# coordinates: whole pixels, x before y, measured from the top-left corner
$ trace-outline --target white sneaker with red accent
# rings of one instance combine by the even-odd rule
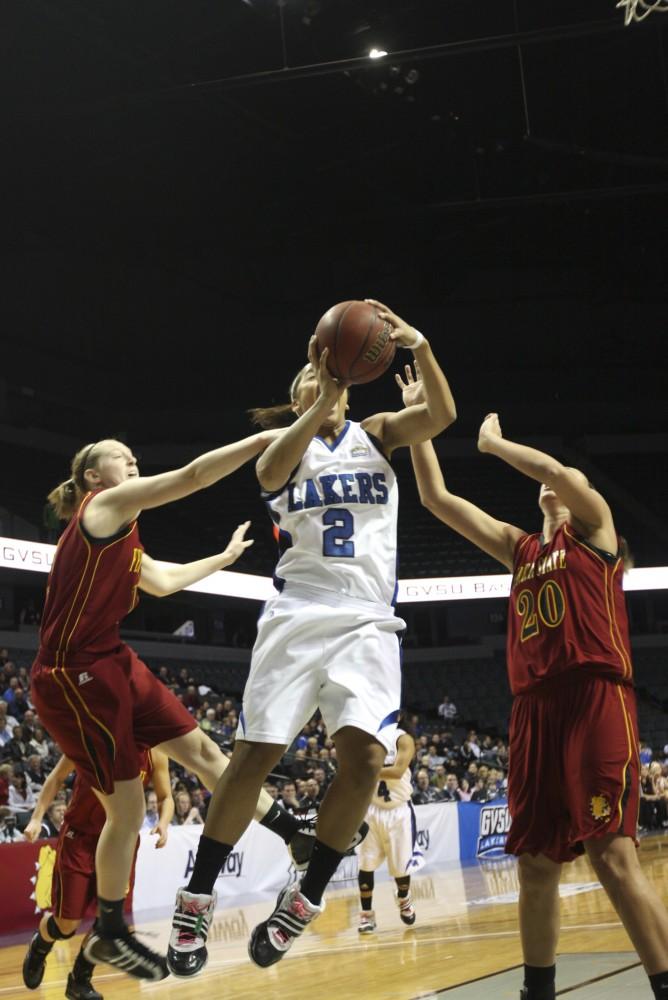
[[[361,934],[365,934],[373,932],[376,928],[375,913],[373,910],[361,910],[359,916],[358,932]]]
[[[277,899],[276,907],[268,919],[255,927],[251,935],[248,948],[251,961],[262,967],[267,967],[281,960],[292,944],[310,922],[326,909],[324,902],[319,906],[311,903],[299,890],[299,885],[295,884],[283,889]]]
[[[191,893],[182,887],[177,891],[176,907],[172,922],[172,926],[167,955],[167,965],[174,976],[190,977],[195,975],[203,969],[208,959],[206,944],[210,924],[213,918],[217,899],[215,891],[212,895]]]
[[[416,922],[416,915],[411,898],[410,893],[405,897],[401,897],[396,893],[396,897],[400,918],[404,924],[411,926]]]

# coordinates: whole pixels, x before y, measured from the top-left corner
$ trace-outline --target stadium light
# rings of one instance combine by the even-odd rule
[[[388,53],[386,50],[374,47],[369,50],[368,57],[374,60],[382,58],[388,55]]]

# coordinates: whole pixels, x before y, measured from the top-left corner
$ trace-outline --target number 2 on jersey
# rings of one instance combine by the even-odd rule
[[[516,602],[517,613],[522,617],[521,642],[525,641],[540,633],[540,621],[551,629],[561,624],[565,615],[566,606],[564,594],[560,587],[555,581],[550,579],[544,582],[537,593],[535,603],[533,592],[527,589],[522,590],[517,597]]]
[[[352,513],[348,509],[338,508],[329,508],[323,515],[323,524],[331,526],[323,532],[323,555],[331,557],[347,557],[351,558],[355,556],[355,549],[354,542],[350,540],[354,532],[354,521]]]

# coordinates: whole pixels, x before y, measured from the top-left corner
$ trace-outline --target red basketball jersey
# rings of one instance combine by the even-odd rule
[[[578,669],[631,683],[632,673],[627,615],[622,585],[623,565],[621,558],[606,558],[577,535],[569,524],[563,524],[548,545],[543,543],[540,534],[522,536],[515,549],[512,587],[508,612],[507,659],[510,684],[514,695],[526,692],[548,678]]]
[[[143,550],[135,520],[115,536],[107,539],[94,539],[85,532],[82,517],[88,503],[99,491],[88,493],[59,540],[53,565],[49,577],[40,633],[41,646],[54,653],[54,666],[67,666],[67,654],[108,652],[119,644],[119,622],[136,606]]]
[[[105,811],[98,798],[93,792],[89,783],[77,772],[74,784],[72,797],[64,817],[65,837],[68,828],[82,834],[98,836],[105,822]],[[145,788],[150,781],[153,769],[151,754],[149,750],[143,750],[142,755],[140,775]]]

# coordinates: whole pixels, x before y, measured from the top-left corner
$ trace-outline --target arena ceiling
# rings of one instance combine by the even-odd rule
[[[121,430],[140,443],[216,441],[243,431],[245,407],[281,400],[314,323],[327,306],[340,299],[373,295],[393,304],[432,337],[456,390],[461,415],[455,434],[470,435],[488,408],[511,414],[515,433],[624,433],[665,429],[668,165],[667,17],[657,14],[626,30],[612,0],[249,0],[6,0],[1,14],[5,53],[0,68],[3,101],[3,364],[0,373],[0,419],[6,438],[43,443],[50,432],[78,441]],[[395,405],[390,379],[355,394],[359,414]],[[389,54],[370,61],[373,46]]]

